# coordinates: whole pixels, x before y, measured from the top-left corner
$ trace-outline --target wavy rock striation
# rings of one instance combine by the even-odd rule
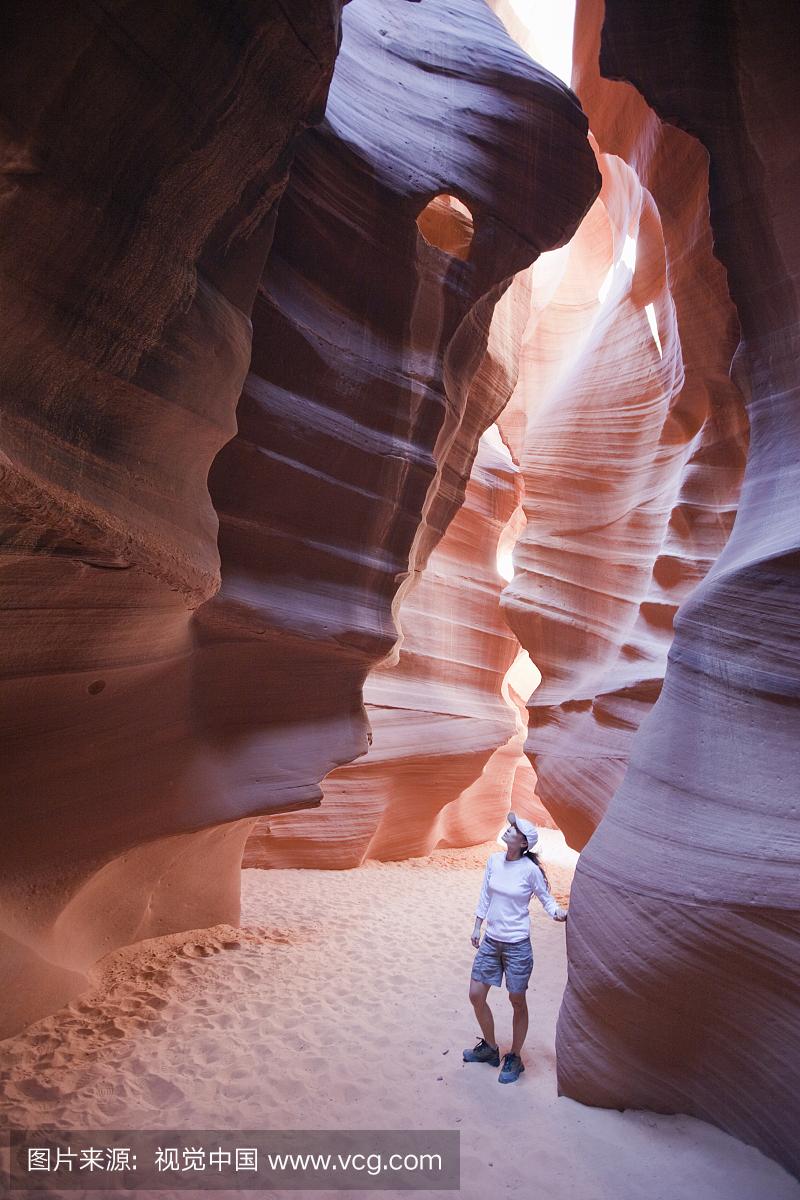
[[[303,140],[283,202],[254,314],[254,359],[239,407],[239,434],[217,458],[210,477],[211,494],[220,517],[222,590],[198,615],[201,692],[209,714],[209,728],[237,756],[246,730],[248,754],[266,736],[297,736],[294,768],[275,773],[267,760],[259,775],[263,811],[319,798],[319,779],[368,748],[360,693],[368,670],[391,650],[397,634],[393,618],[462,502],[478,441],[513,387],[512,358],[488,352],[491,315],[514,275],[545,249],[569,239],[594,196],[599,182],[582,113],[568,90],[523,55],[488,9],[474,0],[418,6],[355,1],[346,8],[344,38],[324,123]],[[424,699],[417,718],[430,732],[400,728],[392,737],[431,747],[440,742]],[[463,768],[442,793],[450,800],[481,770],[488,746],[481,735],[466,775]],[[340,849],[347,864],[363,856],[368,828],[359,818]],[[408,838],[426,845],[432,836],[430,814],[415,833],[410,816]],[[501,737],[494,729],[489,740],[493,748],[510,737],[507,708]],[[391,705],[398,712],[408,704],[399,693]],[[396,746],[401,761],[411,747]]]
[[[522,353],[518,386],[499,424],[525,474],[527,523],[514,552],[515,575],[502,600],[507,620],[542,672],[543,682],[532,699],[526,749],[538,776],[538,792],[575,849],[586,844],[626,771],[632,738],[660,692],[676,608],[708,570],[727,540],[734,518],[746,453],[747,422],[740,393],[727,376],[739,331],[723,271],[713,256],[706,211],[707,158],[691,137],[661,124],[638,96],[607,110],[597,100],[597,48],[579,46],[585,65],[575,80],[595,123],[604,188],[568,249],[538,262],[532,273],[532,313]],[[643,131],[635,154],[621,137],[635,126]]]
[[[415,577],[460,504],[479,435],[495,415],[467,399],[485,354],[491,312],[513,274],[573,233],[598,187],[583,116],[572,95],[525,59],[482,3],[350,3],[344,49],[324,126],[305,134],[288,193],[274,222],[298,135],[322,117],[339,37],[337,3],[258,4],[212,2],[199,6],[138,5],[109,14],[80,4],[18,6],[3,15],[5,65],[0,90],[4,209],[0,257],[3,281],[2,428],[3,745],[6,806],[2,870],[6,1030],[53,1008],[80,987],[85,967],[113,946],[145,936],[237,919],[239,853],[255,814],[315,804],[323,774],[367,748],[360,687],[369,667],[391,647],[398,577]],[[415,218],[439,194],[453,195],[473,217],[466,260],[427,243]],[[217,507],[223,588],[218,584]]]
[[[710,214],[716,254],[724,266],[742,330],[733,375],[746,398],[751,430],[750,449],[736,522],[723,553],[678,610],[663,691],[634,741],[629,770],[579,863],[570,912],[569,979],[558,1030],[559,1079],[562,1091],[586,1103],[692,1114],[717,1124],[800,1173],[797,971],[800,927],[798,780],[800,733],[800,656],[796,634],[800,593],[800,436],[798,409],[800,240],[797,235],[797,183],[787,165],[795,160],[800,101],[797,64],[798,12],[794,4],[771,2],[756,9],[738,2],[718,5],[711,20],[688,2],[647,10],[626,0],[607,0],[600,65],[606,78],[630,80],[661,119],[680,126],[703,142],[710,159]],[[648,154],[647,125],[619,119],[643,102],[627,84],[597,82],[592,99],[583,94],[595,129],[605,112],[610,144],[631,161]],[[598,14],[592,2],[578,9],[589,24]]]
[[[496,553],[499,536],[519,503],[520,477],[503,445],[498,448],[484,437],[481,441],[463,504],[430,557],[415,589],[406,597],[401,611],[402,643],[395,657],[372,671],[364,686],[365,707],[373,733],[368,755],[330,773],[324,781],[322,810],[310,820],[304,813],[262,819],[255,827],[245,849],[244,866],[340,868],[357,866],[364,858],[401,859],[429,854],[441,841],[447,845],[477,844],[496,834],[508,809],[511,786],[524,743],[524,726],[517,708],[504,694],[504,678],[520,647],[499,614],[499,597],[504,582],[497,571]]]
[[[218,588],[217,522],[205,481],[215,454],[236,431],[235,410],[252,351],[249,315],[297,135],[322,116],[339,36],[337,5],[308,2],[290,24],[279,4],[129,5],[106,10],[69,1],[4,7],[0,96],[1,279],[0,578],[3,835],[0,852],[0,953],[3,965],[1,1034],[53,1009],[84,984],[83,971],[113,945],[238,915],[237,860],[246,831],[220,797],[214,752],[192,731],[192,611]]]

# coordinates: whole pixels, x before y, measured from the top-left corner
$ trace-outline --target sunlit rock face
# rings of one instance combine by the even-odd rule
[[[82,971],[101,954],[124,941],[238,918],[238,859],[254,815],[316,804],[322,775],[367,749],[360,683],[396,639],[391,613],[400,581],[416,577],[460,504],[479,436],[502,401],[480,389],[491,313],[512,275],[573,234],[598,187],[583,116],[570,93],[525,59],[481,2],[350,4],[341,69],[325,125],[306,135],[265,268],[296,137],[321,119],[340,34],[337,4],[234,3],[129,8],[111,18],[78,4],[27,5],[4,17],[5,70],[0,88],[4,194],[2,315],[4,625],[2,690],[6,819],[2,855],[5,1031],[53,1008],[82,985]],[[461,250],[438,249],[419,231],[415,218],[439,195],[452,196],[469,214],[450,204]],[[219,585],[216,507],[224,587]]]
[[[570,911],[568,985],[558,1031],[559,1084],[566,1094],[592,1104],[689,1113],[710,1120],[800,1173],[797,972],[800,925],[798,782],[800,775],[800,644],[797,633],[800,586],[800,476],[797,185],[787,165],[796,161],[800,97],[797,60],[798,14],[796,4],[722,5],[704,22],[696,5],[679,2],[658,9],[608,0],[600,67],[607,78],[632,80],[654,112],[696,135],[710,154],[710,214],[715,243],[742,329],[732,373],[747,402],[751,433],[750,450],[735,527],[724,551],[679,610],[662,694],[633,742],[630,768],[579,863]],[[648,158],[653,119],[631,120],[644,102],[627,83],[578,85],[599,140],[634,163]],[[593,3],[578,6],[583,29],[599,28],[599,13]]]
[[[334,771],[324,780],[322,810],[311,817],[304,813],[262,819],[255,827],[245,850],[244,866],[339,868],[357,866],[364,858],[401,859],[428,854],[437,844],[469,846],[495,836],[508,810],[512,784],[524,742],[524,722],[504,687],[504,678],[520,647],[500,615],[499,598],[504,581],[497,572],[496,552],[500,534],[519,503],[520,475],[505,448],[482,438],[464,501],[399,612],[403,638],[398,655],[369,674],[363,691],[372,732],[372,743],[367,756]]]
[[[538,260],[531,273],[531,318],[522,351],[518,387],[498,423],[524,473],[526,525],[514,551],[515,576],[502,598],[506,618],[542,673],[543,682],[532,698],[526,750],[538,776],[537,791],[575,849],[585,846],[624,775],[633,736],[660,693],[677,606],[704,576],[727,540],[733,522],[746,453],[747,421],[741,395],[727,376],[739,329],[721,265],[714,259],[707,215],[707,156],[694,139],[661,123],[634,92],[609,108],[597,100],[597,37],[575,81],[593,124],[604,187],[569,248]],[[629,150],[634,127],[640,131],[635,154]]]
[[[0,934],[2,965],[1,1035],[58,1006],[84,984],[83,971],[112,946],[141,937],[237,917],[237,864],[248,826],[221,799],[215,751],[194,734],[191,707],[192,611],[218,588],[217,521],[205,482],[215,454],[236,431],[235,410],[251,354],[250,311],[297,135],[322,116],[339,37],[337,4],[308,2],[289,22],[279,4],[129,5],[114,8],[34,2],[3,11],[3,66],[0,72],[1,270],[0,578],[3,836],[0,840]]]
[[[220,520],[222,591],[199,615],[198,697],[213,735],[232,757],[267,746],[259,776],[262,810],[315,801],[323,775],[368,749],[361,690],[366,673],[391,650],[397,634],[393,618],[460,505],[480,436],[510,394],[517,358],[488,346],[492,313],[513,278],[541,252],[571,238],[600,183],[584,117],[568,90],[522,54],[490,11],[476,0],[418,5],[355,0],[345,9],[343,41],[324,122],[302,141],[281,207],[272,250],[255,305],[253,362],[238,410],[239,434],[217,458],[208,482]],[[383,732],[386,700],[379,701],[371,763],[430,754],[438,744],[453,744],[452,697],[439,715],[449,732],[436,734],[425,695],[415,728],[401,690],[389,697],[395,713],[408,713],[393,732]],[[492,733],[458,749],[460,760],[438,806],[458,795],[515,726],[499,699],[484,714]],[[435,808],[428,799],[402,835],[389,834],[379,853],[393,857],[434,841]],[[377,825],[365,802],[339,850],[325,845],[332,863],[359,861]],[[273,771],[269,738],[296,736],[294,766]],[[466,669],[455,669],[470,704]]]

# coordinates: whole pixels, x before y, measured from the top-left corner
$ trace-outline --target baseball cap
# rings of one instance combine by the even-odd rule
[[[530,822],[523,818],[518,818],[513,812],[509,812],[507,818],[509,824],[515,826],[520,833],[524,836],[528,844],[527,849],[533,852],[537,851],[539,836],[536,827]]]

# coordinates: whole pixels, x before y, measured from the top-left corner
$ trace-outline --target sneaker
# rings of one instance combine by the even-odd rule
[[[520,1056],[512,1053],[508,1053],[504,1055],[503,1067],[498,1077],[499,1082],[504,1083],[509,1083],[517,1081],[519,1076],[525,1069]]]
[[[465,1049],[463,1052],[463,1059],[467,1062],[485,1063],[495,1067],[500,1066],[499,1047],[492,1048],[482,1037],[478,1042],[473,1050]]]

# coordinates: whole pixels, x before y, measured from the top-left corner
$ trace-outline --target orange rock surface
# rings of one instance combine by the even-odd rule
[[[0,437],[0,579],[3,837],[0,841],[0,953],[3,975],[0,1034],[57,1007],[85,983],[84,971],[112,945],[235,916],[238,912],[237,862],[246,830],[220,801],[214,751],[192,730],[192,611],[218,588],[217,520],[205,482],[215,454],[236,431],[235,409],[251,354],[250,311],[297,134],[322,116],[339,34],[336,6],[314,2],[294,25],[279,15],[234,1],[225,24],[208,7],[164,6],[156,21],[134,5],[114,14],[68,1],[57,6],[34,2],[4,11],[0,105],[3,211],[0,382],[4,404]]]
[[[557,1037],[560,1089],[587,1104],[693,1114],[718,1125],[800,1173],[797,968],[800,931],[800,826],[796,817],[800,734],[800,659],[797,629],[800,568],[800,430],[798,426],[798,295],[800,268],[795,160],[800,104],[797,52],[800,16],[794,3],[722,4],[707,21],[690,2],[658,8],[607,0],[600,50],[601,80],[596,69],[602,5],[590,0],[577,6],[582,33],[576,85],[602,149],[624,156],[650,190],[661,214],[686,381],[677,434],[708,407],[722,434],[728,384],[721,369],[721,269],[710,264],[707,235],[688,243],[681,261],[673,263],[670,230],[701,231],[707,215],[698,170],[709,157],[709,221],[742,332],[731,371],[749,412],[750,448],[735,525],[721,554],[701,579],[713,501],[723,506],[742,451],[736,438],[700,439],[684,470],[664,549],[655,563],[651,597],[662,605],[696,583],[679,608],[661,695],[632,742],[628,771],[579,862],[570,906],[569,977]],[[701,369],[703,346],[714,350],[714,373]],[[682,550],[694,524],[698,531],[688,563]],[[687,200],[696,194],[694,219]]]
[[[519,502],[519,474],[505,448],[482,438],[464,501],[399,612],[402,640],[394,657],[368,675],[364,689],[365,706],[373,733],[368,755],[336,770],[324,780],[322,809],[311,818],[301,814],[262,819],[255,827],[245,850],[244,866],[340,868],[356,866],[366,858],[400,860],[429,854],[437,844],[465,846],[496,836],[508,810],[513,780],[522,752],[525,728],[516,705],[504,692],[504,678],[520,647],[500,616],[499,599],[503,581],[497,571],[496,552],[500,535]]]
[[[625,773],[633,735],[659,695],[677,606],[704,575],[726,542],[735,514],[746,449],[747,423],[740,394],[726,374],[739,332],[722,269],[712,256],[710,228],[704,218],[707,172],[703,149],[676,129],[659,136],[656,118],[644,113],[653,161],[637,159],[638,170],[655,189],[665,215],[638,173],[619,156],[597,150],[604,188],[570,246],[533,267],[531,315],[523,346],[517,390],[498,421],[524,473],[526,525],[514,550],[515,575],[502,597],[504,615],[542,673],[542,683],[532,698],[526,751],[537,772],[539,794],[575,849],[585,846]],[[658,342],[648,320],[648,305],[657,328]]]
[[[290,18],[281,4],[206,6],[126,7],[114,16],[70,1],[55,7],[34,0],[6,17],[0,108],[3,164],[2,305],[2,675],[4,832],[0,876],[5,1030],[53,1008],[82,986],[86,967],[115,944],[238,917],[239,854],[255,815],[316,805],[323,775],[367,749],[360,685],[396,639],[391,609],[402,578],[417,576],[461,502],[479,436],[495,415],[493,395],[469,397],[486,354],[492,310],[515,272],[572,235],[598,187],[584,117],[571,94],[524,58],[483,4],[347,5],[343,46],[325,121],[321,123],[341,30],[337,5],[310,2]],[[474,231],[465,260],[426,242],[415,220],[431,200],[446,193],[470,209]],[[548,169],[528,170],[539,143],[546,148]]]

